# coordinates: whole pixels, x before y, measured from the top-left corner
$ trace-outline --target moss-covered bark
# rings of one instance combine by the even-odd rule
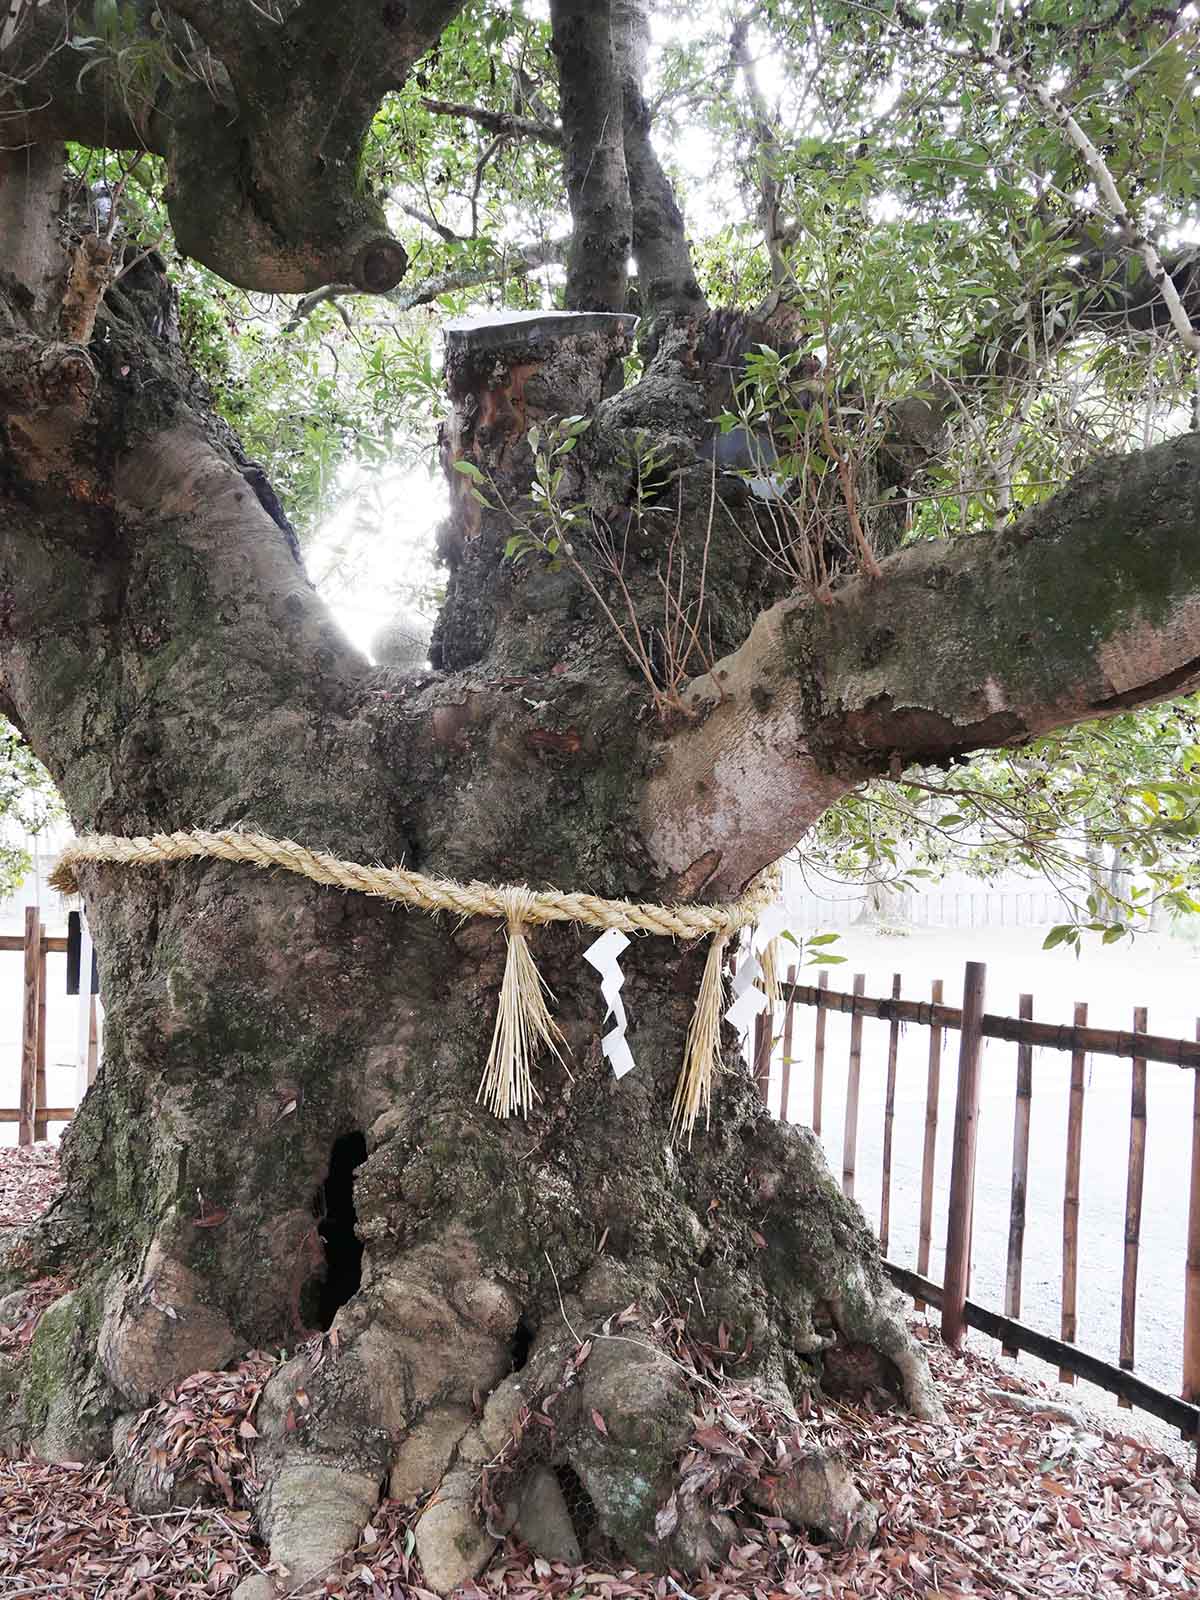
[[[668,1108],[705,951],[645,940],[625,959],[636,1073],[618,1084],[601,1056],[602,1005],[576,929],[542,929],[533,939],[567,1041],[566,1064],[543,1063],[531,1120],[501,1125],[475,1102],[505,951],[499,929],[477,921],[455,926],[286,878],[203,863],[135,872],[95,866],[81,874],[108,1006],[107,1059],[65,1142],[66,1197],[23,1245],[23,1270],[66,1270],[76,1286],[49,1314],[11,1394],[6,1430],[53,1454],[103,1448],[108,1426],[190,1371],[227,1362],[249,1345],[292,1346],[314,1327],[331,1270],[318,1214],[336,1144],[351,1135],[365,1158],[353,1179],[363,1280],[338,1314],[339,1360],[282,1377],[265,1412],[262,1447],[273,1485],[262,1512],[277,1554],[295,1567],[327,1560],[369,1486],[389,1470],[412,1476],[413,1440],[434,1440],[422,1472],[472,1472],[471,1406],[509,1374],[516,1350],[533,1345],[550,1375],[568,1313],[596,1324],[634,1299],[686,1309],[698,1337],[732,1339],[750,1372],[791,1392],[819,1377],[822,1349],[838,1338],[886,1348],[911,1396],[929,1402],[860,1215],[837,1194],[811,1138],[773,1125],[733,1059],[718,1088],[715,1125],[683,1150],[668,1140]],[[529,487],[523,424],[557,384],[579,409],[598,403],[609,361],[569,355],[557,379],[518,359],[488,365],[492,395],[524,387],[496,430],[463,421],[456,436],[495,476],[496,507],[459,506],[439,675],[375,673],[331,629],[284,536],[265,514],[169,350],[102,305],[91,401],[53,444],[10,412],[0,468],[0,671],[4,704],[54,773],[77,827],[127,833],[243,821],[366,860],[395,860],[460,877],[582,885],[614,895],[672,892],[645,851],[636,799],[659,740],[637,669],[578,584],[537,558],[516,569],[502,557],[509,516]],[[657,514],[631,519],[629,439],[603,410],[573,459],[571,483],[606,520],[624,518],[634,560],[625,580],[635,605],[654,595],[665,539],[695,540],[706,513],[704,470],[684,474]],[[680,1434],[677,1395],[637,1449],[658,1452],[636,1507],[624,1490],[631,1441],[574,1450],[609,1535],[643,1556]],[[733,532],[713,546],[712,637],[733,644],[771,588],[750,571]],[[303,1498],[317,1483],[331,1508],[318,1550]],[[303,1428],[285,1427],[289,1379],[309,1395]],[[475,1538],[469,1516],[454,1529],[455,1549]]]
[[[543,1061],[530,1120],[500,1124],[475,1102],[505,956],[501,930],[476,919],[458,926],[239,866],[198,863],[159,869],[82,869],[108,1010],[107,1059],[65,1142],[66,1194],[10,1265],[68,1272],[73,1290],[49,1312],[22,1372],[5,1374],[3,1435],[61,1455],[102,1448],[111,1424],[190,1371],[226,1363],[249,1345],[292,1347],[335,1309],[319,1291],[339,1281],[336,1360],[297,1355],[274,1380],[261,1412],[265,1523],[276,1558],[308,1577],[339,1553],[385,1475],[410,1494],[444,1480],[421,1550],[442,1585],[475,1569],[492,1547],[471,1506],[480,1474],[524,1400],[570,1387],[554,1462],[583,1482],[601,1529],[633,1558],[704,1561],[733,1527],[687,1518],[656,1547],[655,1516],[686,1435],[687,1397],[649,1333],[655,1307],[673,1306],[696,1337],[737,1352],[740,1373],[786,1410],[838,1346],[867,1346],[919,1412],[937,1408],[860,1212],[839,1194],[811,1136],[770,1120],[732,1049],[716,1085],[713,1124],[682,1148],[668,1139],[669,1106],[705,951],[642,939],[623,960],[636,1072],[617,1082],[601,1056],[602,1004],[579,929],[546,927],[532,937],[566,1040],[565,1062]],[[55,775],[77,827],[127,833],[243,822],[364,860],[399,860],[428,872],[649,898],[735,892],[847,783],[824,718],[837,703],[850,727],[856,671],[930,654],[922,640],[883,649],[876,609],[936,620],[939,595],[1002,684],[1022,659],[998,643],[997,596],[1027,568],[1051,583],[1063,512],[1046,512],[1048,535],[896,558],[894,591],[848,586],[830,608],[779,600],[780,578],[756,567],[738,527],[739,485],[721,485],[729,515],[714,517],[696,336],[667,340],[638,390],[606,396],[615,350],[603,329],[464,353],[450,364],[456,412],[446,451],[470,460],[488,485],[487,506],[460,494],[442,542],[452,575],[431,675],[374,671],[341,640],[170,346],[147,336],[131,300],[101,305],[98,332],[63,402],[55,336],[12,295],[4,303],[6,411],[0,463],[0,700]],[[1142,663],[1192,648],[1191,545],[1166,564],[1121,557],[1122,611],[1098,580],[1085,588],[1103,621],[1062,630],[1059,682],[1069,711],[1090,656],[1142,627]],[[570,560],[505,557],[513,526],[537,530],[526,428],[558,399],[593,419],[564,462],[561,498],[588,511],[572,526]],[[660,616],[666,569],[706,574],[699,660],[732,651],[682,708],[664,630],[621,641],[614,618]],[[1160,521],[1192,517],[1190,489],[1144,459]],[[1082,498],[1099,556],[1113,534],[1096,493]],[[575,1330],[616,1342],[582,1377]],[[352,1181],[362,1278],[349,1260],[348,1164],[361,1157]],[[965,740],[996,736],[987,718],[970,726],[951,708]],[[706,793],[720,800],[706,833],[694,827]],[[845,1526],[867,1530],[868,1512],[842,1500]],[[636,1339],[609,1320],[635,1303]]]
[[[339,281],[373,293],[391,289],[406,271],[407,256],[387,225],[382,202],[362,180],[362,152],[369,125],[384,95],[402,85],[410,70],[461,8],[462,0],[353,0],[330,7],[324,0],[304,0],[275,16],[266,9],[207,0],[182,0],[161,12],[149,6],[126,6],[119,38],[103,37],[90,4],[17,7],[6,22],[4,78],[0,80],[0,110],[9,150],[66,138],[99,147],[155,152],[168,162],[166,199],[177,246],[229,280],[252,289],[301,292]]]

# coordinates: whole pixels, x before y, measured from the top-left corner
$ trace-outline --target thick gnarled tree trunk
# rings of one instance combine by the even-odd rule
[[[618,1083],[599,1053],[604,1010],[579,929],[545,928],[533,940],[566,1039],[565,1064],[542,1062],[534,1115],[502,1124],[475,1102],[505,954],[496,924],[435,919],[242,866],[198,863],[149,869],[79,868],[108,1007],[107,1060],[64,1142],[65,1198],[11,1254],[9,1273],[65,1270],[75,1287],[43,1317],[26,1361],[7,1374],[4,1439],[60,1458],[107,1452],[115,1425],[190,1371],[223,1365],[249,1346],[292,1346],[333,1318],[337,1359],[301,1352],[272,1382],[258,1419],[268,1488],[260,1512],[273,1554],[299,1581],[317,1577],[347,1547],[386,1482],[405,1498],[443,1486],[418,1535],[430,1582],[444,1588],[478,1568],[495,1543],[472,1509],[480,1472],[521,1398],[559,1385],[582,1332],[636,1302],[643,1319],[603,1346],[561,1424],[553,1463],[582,1483],[593,1524],[632,1560],[696,1562],[733,1533],[700,1512],[658,1543],[654,1525],[689,1430],[686,1390],[641,1330],[655,1305],[677,1305],[698,1338],[725,1339],[780,1406],[816,1380],[831,1345],[870,1345],[919,1411],[937,1409],[860,1213],[837,1193],[813,1138],[770,1120],[732,1053],[718,1084],[713,1125],[681,1148],[669,1138],[669,1106],[706,950],[643,939],[624,961],[636,1071]],[[61,342],[54,321],[63,276],[48,176],[39,211],[24,193],[29,275],[52,285],[36,299],[7,292],[0,370],[6,404],[0,498],[2,704],[55,776],[78,829],[124,834],[243,823],[366,861],[393,861],[463,879],[560,885],[643,899],[694,893],[714,874],[706,858],[677,873],[650,849],[639,810],[662,738],[633,665],[570,571],[503,560],[511,517],[460,492],[443,539],[453,572],[433,676],[374,670],[342,641],[172,348],[147,335],[131,291],[102,303],[91,350]],[[601,323],[522,330],[514,347],[451,354],[457,418],[445,448],[476,463],[513,508],[529,488],[528,425],[558,410],[594,412],[595,434],[572,460],[574,490],[615,525],[628,510],[630,397],[601,400],[626,339]],[[699,537],[707,521],[708,470],[697,461],[658,515],[632,529],[631,594],[653,597],[662,540]],[[731,531],[720,535],[709,602],[713,647],[734,649],[771,593]],[[842,1531],[870,1532],[870,1512],[842,1485]],[[724,875],[734,893],[767,858],[755,847]],[[474,1408],[501,1386],[482,1423]]]
[[[0,696],[53,774],[79,829],[127,834],[244,824],[367,862],[385,860],[460,879],[578,888],[615,898],[730,900],[860,776],[959,753],[1194,685],[1200,672],[1200,440],[1184,440],[1090,472],[1003,535],[903,551],[822,601],[785,594],[741,533],[745,490],[715,482],[697,447],[707,431],[701,327],[668,328],[640,385],[613,393],[622,320],[528,321],[451,343],[447,370],[456,410],[443,449],[480,476],[451,472],[455,503],[441,540],[452,574],[429,675],[373,670],[339,635],[171,346],[149,335],[133,274],[105,297],[89,349],[63,341],[55,171],[22,172],[17,243],[0,296]],[[62,1458],[107,1451],[116,1424],[188,1372],[225,1363],[249,1345],[292,1347],[332,1317],[337,1344],[296,1354],[272,1381],[259,1413],[263,1530],[295,1580],[317,1579],[350,1543],[385,1483],[406,1498],[441,1486],[417,1530],[429,1582],[442,1589],[479,1568],[495,1542],[473,1508],[482,1463],[499,1452],[519,1405],[567,1387],[550,1462],[586,1499],[589,1521],[631,1560],[697,1564],[734,1531],[700,1506],[669,1529],[657,1522],[690,1428],[679,1374],[646,1334],[655,1305],[675,1306],[697,1336],[738,1352],[738,1372],[784,1409],[828,1370],[831,1349],[865,1345],[920,1415],[938,1408],[860,1212],[835,1189],[813,1137],[769,1118],[733,1048],[717,1081],[712,1125],[681,1147],[668,1137],[671,1098],[706,951],[644,938],[623,958],[636,1071],[617,1082],[599,1052],[604,1010],[580,930],[558,925],[532,936],[568,1050],[541,1062],[532,1116],[501,1124],[476,1102],[504,960],[502,931],[479,918],[458,924],[235,865],[195,863],[149,869],[79,868],[108,1007],[108,1057],[65,1142],[66,1197],[9,1256],[11,1274],[62,1268],[75,1285],[43,1318],[24,1364],[5,1374],[4,1438]],[[580,513],[560,560],[505,558],[513,527],[536,527],[527,429],[562,410],[592,422],[563,464],[559,498]],[[844,1483],[816,1496],[799,1476],[778,1491],[791,1516],[866,1537],[872,1518]],[[661,577],[691,573],[672,616],[704,603],[691,683],[672,682]],[[632,652],[626,596],[646,633]],[[576,1336],[596,1341],[581,1370]]]

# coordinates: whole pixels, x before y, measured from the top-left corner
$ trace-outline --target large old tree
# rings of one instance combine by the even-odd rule
[[[659,902],[731,900],[863,778],[937,766],[1200,684],[1200,431],[1129,430],[1130,454],[1090,458],[1055,495],[1029,470],[1023,498],[1005,477],[965,539],[913,539],[912,504],[999,393],[1012,429],[1048,430],[1038,385],[1071,346],[1156,340],[1159,383],[1197,361],[1195,255],[1149,242],[1157,202],[1088,72],[1119,78],[1132,106],[1150,78],[1183,61],[1173,117],[1188,115],[1186,8],[1044,4],[1010,27],[1004,5],[763,7],[782,47],[841,49],[828,104],[874,83],[884,115],[941,117],[943,187],[913,209],[912,251],[935,261],[982,170],[1058,254],[1024,301],[982,282],[976,324],[956,323],[960,359],[871,391],[864,362],[835,362],[830,303],[806,304],[805,244],[835,217],[829,191],[788,174],[783,130],[755,76],[748,21],[719,27],[748,114],[742,132],[766,262],[756,319],[709,309],[672,189],[651,143],[642,0],[550,4],[560,123],[541,91],[469,113],[499,139],[561,146],[572,222],[564,305],[600,317],[490,324],[450,335],[443,451],[453,506],[439,541],[450,579],[426,671],[377,669],[347,644],[309,583],[278,505],[184,359],[159,251],[107,226],[119,195],[78,180],[86,151],[120,151],[162,174],[174,248],[232,284],[273,293],[403,293],[406,257],[363,155],[374,116],[453,27],[468,41],[496,23],[491,8],[439,0],[190,0],[116,8],[16,0],[0,31],[0,707],[52,773],[78,830],[126,835],[245,825],[363,862],[401,862],[424,873]],[[198,861],[157,867],[79,866],[107,1001],[106,1062],[64,1142],[65,1198],[9,1253],[10,1280],[58,1270],[72,1282],[7,1380],[4,1438],[58,1458],[105,1453],[127,1417],[188,1372],[222,1366],[250,1346],[296,1349],[260,1407],[261,1523],[275,1559],[304,1582],[338,1559],[384,1486],[410,1500],[439,1487],[417,1536],[432,1584],[476,1572],[495,1543],[475,1504],[480,1464],[501,1449],[519,1402],[560,1395],[548,1458],[575,1514],[634,1561],[696,1566],[733,1534],[728,1518],[686,1501],[656,1527],[688,1429],[687,1391],[646,1332],[665,1304],[785,1411],[809,1385],[868,1359],[920,1416],[939,1406],[860,1212],[836,1191],[812,1136],[769,1118],[730,1043],[709,1125],[674,1143],[669,1111],[706,947],[647,937],[623,958],[635,1071],[618,1081],[599,1052],[605,1016],[581,929],[558,924],[531,935],[567,1048],[540,1061],[531,1114],[501,1122],[476,1101],[506,949],[494,920],[436,918],[250,867]],[[843,1537],[869,1535],[870,1511],[814,1457],[773,1488],[787,1515]],[[714,469],[714,424],[748,369],[760,384],[740,439],[768,439],[777,470],[742,452],[757,487]],[[862,176],[850,230],[864,234],[871,144],[867,129],[799,159]],[[1035,164],[1006,175],[1006,125],[1040,129]],[[633,261],[643,372],[620,386],[629,340]],[[991,94],[991,142],[950,148]],[[904,87],[905,60],[935,63],[939,91]],[[1162,150],[1152,164],[1176,213],[1178,173]],[[579,1340],[634,1306],[579,1366]],[[1075,392],[1075,418],[1097,414],[1096,390]]]

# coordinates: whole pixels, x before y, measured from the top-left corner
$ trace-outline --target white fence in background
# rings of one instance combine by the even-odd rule
[[[996,927],[1048,927],[1071,919],[1069,910],[1061,896],[1051,890],[1000,891],[982,887],[974,890],[950,889],[909,895],[897,901],[894,915],[885,913],[883,921],[897,921],[908,925],[965,929]],[[868,903],[862,895],[853,893],[837,898],[791,892],[787,894],[788,909],[799,924],[806,929],[850,927],[863,918]]]

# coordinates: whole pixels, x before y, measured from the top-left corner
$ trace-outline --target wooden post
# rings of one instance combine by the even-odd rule
[[[1061,1339],[1067,1343],[1074,1343],[1077,1336],[1078,1241],[1086,1053],[1077,1049],[1072,1053],[1064,1193],[1061,1318]],[[1088,1011],[1087,1003],[1075,1003],[1074,1020],[1076,1026],[1086,1026]],[[1059,1382],[1074,1384],[1075,1376],[1064,1368],[1059,1373]]]
[[[46,1076],[47,1048],[47,956],[44,943],[45,929],[39,920],[38,936],[39,948],[39,984],[36,1075],[35,1082],[35,1113],[34,1136],[35,1142],[44,1142],[48,1136],[48,1127],[44,1112],[49,1103]]]
[[[753,1057],[753,1070],[755,1082],[764,1105],[769,1107],[773,1022],[773,1008],[769,1005],[755,1017]]]
[[[1005,1293],[1005,1314],[1016,1321],[1020,1319],[1024,1235],[1026,1214],[1032,1086],[1032,1046],[1022,1042],[1018,1047],[1018,1060],[1015,1104],[1010,1213]],[[1031,1020],[1033,1015],[1033,996],[1023,993],[1019,1000],[1019,1017]],[[1005,1346],[1002,1350],[1003,1355],[1017,1359],[1017,1348]]]
[[[882,1163],[882,1180],[880,1226],[880,1245],[882,1256],[887,1256],[890,1232],[890,1203],[892,1152],[898,1049],[900,1023],[894,1017],[890,1024],[889,1035]],[[898,999],[901,994],[901,974],[893,974],[892,997]]]
[[[1121,1305],[1119,1366],[1128,1371],[1134,1368],[1138,1265],[1147,1129],[1147,1069],[1145,1060],[1133,1058],[1131,1075],[1131,1113],[1125,1222],[1124,1256]],[[1137,1007],[1134,1012],[1134,1032],[1147,1032],[1147,1008]],[[1130,1410],[1131,1403],[1123,1397],[1118,1399],[1118,1406]]]
[[[856,1011],[851,1014],[849,1056],[844,1130],[842,1191],[849,1199],[854,1197],[859,1095],[861,1071],[861,1054],[863,1019],[860,1012]],[[860,997],[865,991],[865,974],[855,974],[853,981],[853,994]]]
[[[920,1221],[918,1251],[918,1271],[921,1276],[928,1277],[932,1234],[933,1195],[940,1086],[940,1065],[943,1031],[934,1023],[930,1032],[921,1191]],[[942,1004],[944,992],[943,979],[934,979],[931,987],[932,1003],[936,1006]],[[917,1302],[914,1309],[923,1311],[925,1302]]]
[[[974,1189],[983,1034],[981,1026],[984,1011],[986,968],[983,963],[967,962],[965,966],[958,1074],[941,1325],[942,1340],[953,1349],[960,1349],[965,1332],[965,1307],[970,1281]]]
[[[80,976],[76,1032],[76,1104],[81,1102],[94,1076],[90,1063],[92,1051],[92,1036],[95,1025],[95,998],[91,990],[91,975],[93,963],[93,945],[86,913],[80,912]]]
[[[789,998],[785,1006],[782,1045],[781,1093],[779,1117],[785,1122],[789,1121],[790,1082],[792,1061],[793,1031],[795,1005]],[[789,993],[796,981],[797,971],[795,964],[787,968],[786,981]]]
[[[1182,1398],[1192,1403],[1200,1403],[1200,1070],[1193,1069],[1193,1113],[1187,1242],[1185,1276]],[[1200,1488],[1200,1434],[1196,1438],[1197,1458],[1193,1482]],[[1200,1018],[1196,1024],[1196,1038],[1200,1042]]]
[[[87,1086],[90,1087],[95,1080],[97,1074],[99,1061],[99,1028],[96,996],[90,998],[88,1025],[87,1078]]]
[[[32,1145],[35,1136],[39,998],[41,959],[41,935],[40,914],[38,906],[26,906],[25,911],[24,936],[24,976],[19,1106],[18,1143],[23,1146]]]
[[[812,1130],[818,1137],[822,1130],[823,1081],[826,1022],[826,1013],[823,1007],[818,1005],[815,1022]],[[818,977],[818,990],[828,989],[828,970],[822,970]]]

